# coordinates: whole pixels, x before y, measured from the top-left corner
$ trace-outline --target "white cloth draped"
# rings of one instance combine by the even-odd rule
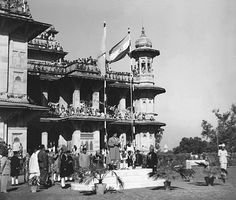
[[[38,156],[39,150],[35,152],[31,155],[29,162],[29,174],[30,174],[29,178],[31,178],[36,175],[36,176],[40,176],[40,172],[38,160]]]

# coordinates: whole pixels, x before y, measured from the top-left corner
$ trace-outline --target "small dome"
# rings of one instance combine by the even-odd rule
[[[145,31],[143,26],[142,29],[142,30],[140,38],[135,41],[135,47],[138,48],[147,47],[152,48],[152,43],[150,39],[145,35]]]

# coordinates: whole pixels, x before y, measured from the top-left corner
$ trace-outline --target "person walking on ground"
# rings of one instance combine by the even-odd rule
[[[224,183],[225,183],[225,182],[227,175],[228,171],[227,173],[227,167],[228,161],[227,156],[228,158],[228,153],[226,149],[225,150],[225,145],[224,143],[220,145],[219,144],[219,149],[218,153],[219,159],[221,170],[221,178]]]
[[[3,193],[7,193],[8,185],[8,179],[9,181],[11,167],[10,166],[10,161],[7,156],[8,156],[8,153],[7,148],[6,150],[2,152],[2,156],[0,164],[1,164],[0,168],[0,172],[1,176],[0,175],[1,181],[1,192]]]
[[[12,179],[11,185],[14,186],[12,185],[17,185],[19,184],[18,179],[18,178],[20,171],[20,159],[17,157],[19,156],[18,152],[15,151],[13,157],[11,159],[11,172],[10,177],[11,175]]]
[[[61,182],[61,186],[63,189],[66,188],[65,185],[66,187],[65,182],[65,178],[66,178],[68,173],[67,170],[68,170],[67,167],[67,153],[66,155],[67,150],[66,146],[62,146],[61,150],[60,161],[60,174]]]
[[[53,176],[54,182],[59,181],[59,182],[61,181],[60,174],[61,157],[61,150],[58,151],[60,152],[56,152],[56,154],[54,156],[54,163],[53,170],[54,172]]]
[[[34,150],[34,151],[30,157],[29,162],[29,179],[30,179],[35,176],[39,176],[38,177],[40,176],[40,172],[38,160],[38,155],[39,151],[36,147]]]
[[[225,170],[227,170],[227,160],[228,154],[226,148],[225,150],[225,145],[224,143],[220,145],[219,144],[219,149],[218,154],[221,168]]]
[[[38,158],[40,173],[40,184],[43,189],[43,187],[46,188],[47,186],[47,182],[46,184],[48,173],[48,156],[46,152],[45,151],[45,147],[46,146],[42,145],[40,146],[40,150],[38,154]]]
[[[53,186],[54,182],[54,161],[55,163],[54,157],[55,155],[52,149],[50,149],[50,151],[48,153],[48,177],[49,175],[48,180],[48,182],[52,184]]]

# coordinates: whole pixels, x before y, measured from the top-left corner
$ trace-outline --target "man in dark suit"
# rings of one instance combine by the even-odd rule
[[[154,151],[154,147],[152,144],[150,147],[150,151],[147,155],[147,166],[148,168],[152,168],[154,172],[155,169],[156,171],[157,163],[157,155]]]
[[[40,150],[38,154],[38,158],[40,173],[40,185],[44,187],[47,187],[46,180],[47,180],[48,170],[48,156],[46,152],[45,151],[45,147],[44,145],[40,145]]]

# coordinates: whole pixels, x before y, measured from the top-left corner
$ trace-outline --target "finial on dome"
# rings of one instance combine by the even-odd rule
[[[146,37],[145,32],[144,26],[143,28],[142,26],[141,37]]]
[[[145,47],[152,48],[152,44],[150,39],[146,36],[144,27],[142,25],[142,29],[140,38],[136,40],[135,45],[136,48],[141,48]]]

